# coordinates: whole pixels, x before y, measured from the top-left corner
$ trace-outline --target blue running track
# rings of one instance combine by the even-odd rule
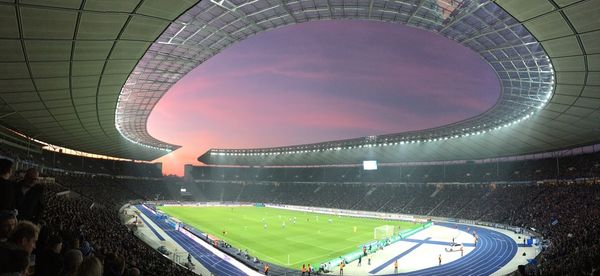
[[[181,246],[210,271],[216,275],[246,275],[246,274],[228,262],[222,259],[180,232],[176,230],[170,225],[163,220],[157,219],[155,214],[140,205],[134,206],[139,210],[171,238]]]
[[[158,233],[158,231],[152,226],[151,226],[143,216],[140,216],[141,219],[144,223],[157,237],[160,241],[165,241],[164,237]]]
[[[518,246],[516,242],[505,234],[485,228],[470,226],[471,230],[476,230],[479,238],[478,242],[474,249],[463,257],[450,263],[406,273],[394,274],[387,275],[443,275],[445,276],[452,275],[460,276],[465,275],[489,275],[497,271],[509,262],[516,255]],[[454,229],[458,226],[459,230],[466,231],[466,225],[436,222],[435,225],[442,226]],[[414,240],[418,242],[428,243],[430,241],[422,241]],[[398,265],[403,266],[400,260]],[[431,257],[436,259],[436,256]]]

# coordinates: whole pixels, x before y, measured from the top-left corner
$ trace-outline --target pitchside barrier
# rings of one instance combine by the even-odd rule
[[[422,218],[411,215],[400,214],[396,213],[387,213],[367,211],[338,209],[317,207],[311,207],[292,205],[270,204],[265,204],[266,207],[291,210],[301,211],[305,212],[320,213],[334,215],[340,215],[352,217],[369,218],[392,220],[408,221],[413,222],[425,222],[430,221],[424,217]]]
[[[165,221],[168,225],[172,227],[176,230],[179,230],[180,224],[181,226],[181,221],[177,219],[171,217],[167,215],[166,214]]]

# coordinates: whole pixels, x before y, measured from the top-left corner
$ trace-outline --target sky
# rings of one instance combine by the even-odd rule
[[[232,45],[191,71],[171,88],[153,109],[148,121],[148,133],[161,140],[183,147],[155,161],[163,163],[163,173],[182,175],[184,164],[200,165],[196,158],[212,148],[247,148],[292,145],[391,133],[435,127],[465,119],[479,114],[494,106],[500,92],[498,79],[488,64],[475,52],[450,40],[430,32],[396,24],[360,21],[322,21],[293,25],[261,33]]]

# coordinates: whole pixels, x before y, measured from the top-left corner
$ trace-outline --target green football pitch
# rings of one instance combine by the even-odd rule
[[[286,267],[298,269],[304,264],[318,265],[318,264],[357,250],[361,250],[360,245],[373,240],[374,236],[374,228],[384,225],[394,225],[402,231],[419,227],[422,225],[409,222],[328,215],[263,207],[198,207],[164,206],[158,208],[170,216],[178,219],[195,228],[224,240],[236,248],[248,250],[249,254],[262,260]]]

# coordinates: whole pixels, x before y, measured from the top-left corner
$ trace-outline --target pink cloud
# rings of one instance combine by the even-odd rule
[[[156,138],[183,146],[184,147],[158,160],[163,163],[164,173],[182,174],[184,164],[197,163],[196,158],[211,148],[241,148],[266,147],[317,142],[435,127],[468,118],[488,109],[494,103],[499,91],[495,76],[481,58],[467,49],[423,31],[417,31],[387,24],[317,22],[321,25],[304,24],[258,35],[234,45],[195,69],[175,85],[161,100],[151,114],[148,124],[149,132]]]

